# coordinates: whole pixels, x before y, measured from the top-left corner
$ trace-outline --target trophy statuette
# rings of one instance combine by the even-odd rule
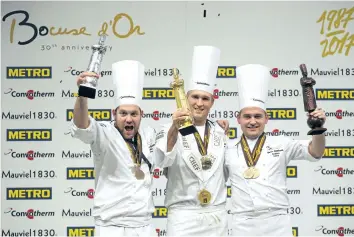
[[[170,84],[170,85],[174,90],[175,98],[177,106],[178,109],[182,108],[187,109],[191,112],[190,107],[188,102],[187,99],[184,88],[184,83],[183,79],[180,79],[176,68],[174,68],[173,71],[173,76],[174,80]],[[188,116],[185,120],[180,122],[179,125],[179,132],[180,132],[182,136],[186,136],[192,134],[197,131],[193,123],[193,121],[192,117]]]
[[[316,82],[313,78],[309,77],[308,78],[308,74],[307,69],[305,64],[301,64],[300,69],[302,74],[302,78],[300,79],[300,83],[302,87],[303,95],[303,99],[305,112],[311,113],[312,112],[317,108],[316,100],[314,92],[313,87],[316,83]],[[321,127],[324,123],[324,119],[314,117],[310,115],[308,116],[307,122],[308,126],[312,129],[306,134],[309,135],[319,135],[325,132],[328,129]]]
[[[104,45],[104,43],[106,39],[106,35],[101,35],[98,44],[96,44],[91,46],[92,52],[87,71],[89,72],[93,72],[97,74],[100,74],[100,69],[103,57],[105,53],[107,48],[108,47]],[[79,88],[78,92],[78,96],[85,97],[92,99],[95,99],[97,83],[98,79],[94,77],[86,77],[86,83],[80,85]]]

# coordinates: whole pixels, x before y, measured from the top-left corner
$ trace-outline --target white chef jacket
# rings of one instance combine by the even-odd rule
[[[178,138],[171,152],[167,152],[167,135],[172,123],[162,126],[162,130],[158,134],[156,138],[156,166],[163,168],[168,167],[167,184],[167,188],[165,200],[165,205],[168,209],[168,215],[167,234],[179,236],[182,235],[210,235],[217,229],[215,233],[217,235],[224,232],[224,226],[227,233],[227,213],[226,209],[227,189],[226,183],[227,175],[224,171],[224,159],[228,138],[223,129],[217,124],[210,122],[210,135],[207,155],[214,156],[212,168],[207,171],[202,172],[201,157],[195,138],[193,134],[184,137],[179,133]],[[198,194],[203,188],[209,191],[212,195],[211,200],[209,205],[205,207],[201,206],[198,198]],[[217,217],[208,217],[213,212]],[[200,136],[204,141],[204,131]],[[210,222],[218,222],[214,227]],[[198,166],[193,165],[193,161],[197,162]],[[208,214],[201,214],[204,212],[211,212]],[[196,213],[187,213],[191,211]]]
[[[280,235],[291,234],[290,217],[284,216],[278,220],[273,219],[270,226],[267,222],[271,216],[287,215],[287,209],[289,206],[289,201],[287,193],[287,182],[286,171],[288,163],[292,160],[306,160],[314,162],[320,160],[311,156],[308,151],[310,140],[293,140],[284,136],[267,136],[259,159],[255,167],[259,169],[261,175],[256,179],[244,179],[243,174],[248,167],[244,157],[240,141],[240,138],[229,142],[225,160],[225,164],[228,169],[232,192],[231,199],[231,208],[230,213],[233,214],[233,224],[232,229],[238,229],[236,235],[251,235],[255,236],[260,235],[278,235],[274,231],[278,230],[286,225],[285,229]],[[251,150],[253,150],[257,140],[252,140],[246,139]],[[257,222],[257,226],[250,225],[247,229],[247,220],[250,222]],[[276,226],[280,227],[272,230],[261,228],[270,228]],[[263,224],[259,221],[268,218]]]
[[[81,129],[76,126],[72,120],[71,125],[71,135],[85,143],[90,145],[94,158],[95,180],[95,192],[93,214],[96,226],[144,227],[150,224],[154,210],[153,198],[151,194],[152,190],[152,177],[148,165],[142,160],[141,168],[145,175],[144,180],[137,180],[131,170],[134,166],[129,150],[124,139],[114,125],[114,122],[97,122],[89,115],[90,123],[88,129]],[[141,136],[143,153],[153,166],[153,158],[155,139],[155,129],[148,127],[145,129],[138,129]]]

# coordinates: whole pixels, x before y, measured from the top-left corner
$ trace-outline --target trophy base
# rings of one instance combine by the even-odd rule
[[[326,128],[322,128],[318,127],[316,128],[315,128],[311,130],[306,134],[309,135],[318,135],[322,134],[326,131],[328,130]]]
[[[96,91],[96,89],[94,88],[81,85],[80,84],[78,92],[78,96],[83,97],[89,98],[91,99],[95,99]]]
[[[192,134],[197,131],[195,127],[192,125],[189,126],[180,128],[179,131],[180,132],[182,136],[186,136]]]

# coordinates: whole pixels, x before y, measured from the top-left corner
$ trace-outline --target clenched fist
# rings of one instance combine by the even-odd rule
[[[77,79],[77,84],[78,88],[81,84],[83,84],[87,82],[86,80],[86,77],[96,77],[98,80],[99,76],[99,75],[93,72],[84,72],[80,74]]]
[[[191,112],[187,109],[178,109],[178,110],[174,112],[172,116],[173,124],[178,130],[179,128],[179,126],[180,122],[181,122],[188,119],[189,116],[191,116]]]

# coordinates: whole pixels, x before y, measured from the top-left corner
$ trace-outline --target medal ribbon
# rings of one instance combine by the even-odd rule
[[[209,143],[210,131],[210,126],[207,120],[205,124],[204,139],[204,143],[202,140],[200,135],[198,131],[194,132],[194,136],[196,140],[200,154],[203,156],[207,155],[208,143]]]
[[[126,144],[129,150],[134,163],[139,167],[140,167],[141,163],[142,155],[141,157],[142,151],[142,146],[141,137],[139,133],[138,132],[134,138],[134,142],[135,140],[137,144],[137,150],[131,142],[126,141]]]
[[[258,139],[252,152],[252,154],[250,153],[250,149],[248,145],[247,141],[243,133],[241,140],[242,152],[243,150],[244,157],[249,168],[250,167],[254,167],[257,163],[260,157],[262,149],[264,145],[266,138],[264,131]]]

